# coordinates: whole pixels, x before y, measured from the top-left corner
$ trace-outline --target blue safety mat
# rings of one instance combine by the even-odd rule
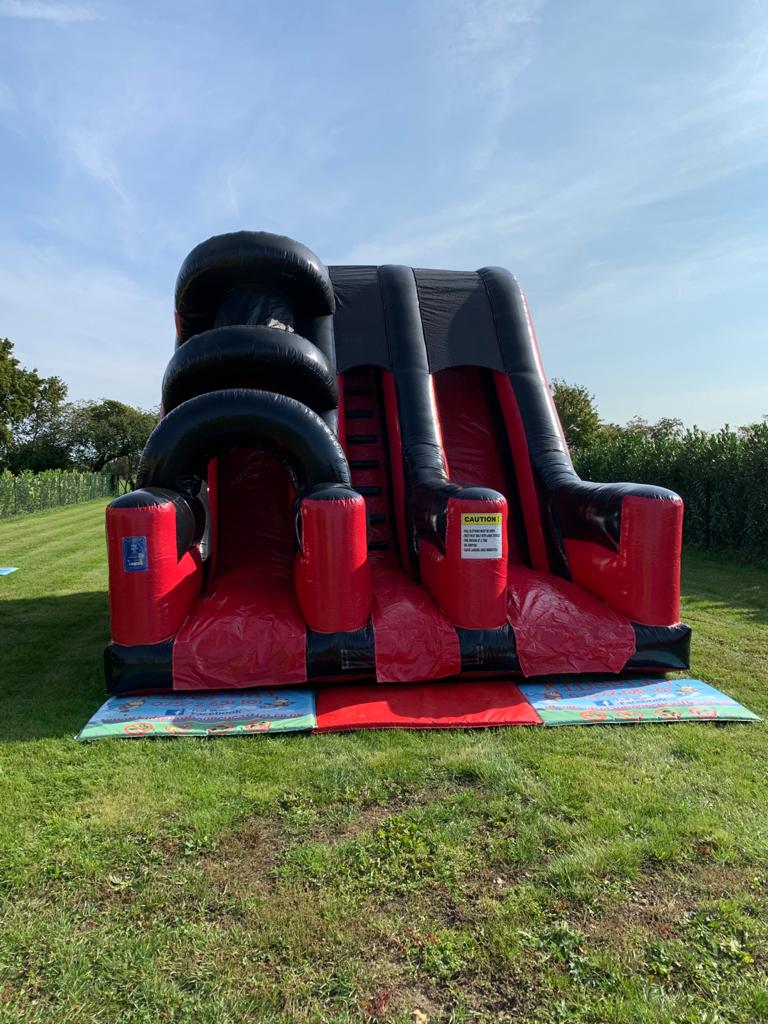
[[[229,694],[183,693],[129,697],[112,697],[97,711],[77,736],[81,741],[112,737],[131,738],[154,736],[229,736],[311,730],[316,724],[314,692],[283,688],[240,691]]]
[[[703,681],[695,679],[654,679],[628,679],[557,681],[519,684],[520,689],[547,726],[590,724],[613,724],[646,722],[709,721],[761,721],[757,715]]]

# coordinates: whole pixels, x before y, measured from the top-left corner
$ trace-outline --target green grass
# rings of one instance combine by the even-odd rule
[[[768,1021],[768,730],[766,726],[701,724],[423,733],[392,732],[197,741],[75,743],[73,735],[102,700],[101,649],[107,638],[102,502],[0,523],[0,561],[21,569],[0,582],[0,1022],[101,1022],[105,1024],[285,1022],[528,1021],[543,1024],[711,1024]],[[695,628],[693,671],[763,715],[768,714],[768,591],[765,572],[689,553],[685,570],[685,617]]]

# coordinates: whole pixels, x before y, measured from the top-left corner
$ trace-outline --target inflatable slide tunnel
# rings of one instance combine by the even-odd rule
[[[163,416],[143,452],[137,489],[114,500],[107,511],[112,641],[105,652],[108,689],[113,694],[203,690],[360,680],[382,682],[684,669],[688,666],[690,630],[678,620],[682,506],[679,496],[655,486],[582,482],[573,467],[547,382],[525,298],[514,276],[498,267],[465,272],[414,269],[404,266],[325,266],[309,249],[287,238],[256,231],[213,237],[190,252],[176,284],[176,348],[162,382]]]

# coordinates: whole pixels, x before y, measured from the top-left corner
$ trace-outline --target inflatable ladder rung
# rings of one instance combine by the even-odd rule
[[[344,396],[362,396],[371,395],[373,391],[372,387],[368,385],[347,385],[344,389]]]
[[[351,420],[372,419],[374,418],[374,414],[373,410],[361,409],[359,410],[348,410],[346,413],[346,417]]]
[[[375,551],[388,550],[390,546],[390,542],[387,540],[370,540],[368,544],[368,549]]]
[[[380,459],[352,459],[349,463],[351,469],[367,470],[380,468]]]
[[[360,485],[355,488],[359,494],[365,497],[381,496],[383,492],[381,487],[372,485]]]
[[[369,513],[369,523],[372,525],[378,525],[382,524],[386,522],[386,515],[382,513]]]
[[[375,444],[379,438],[374,434],[349,434],[346,439],[348,444],[365,445]]]

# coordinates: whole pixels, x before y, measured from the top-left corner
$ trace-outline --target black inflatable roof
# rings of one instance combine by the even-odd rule
[[[472,365],[502,371],[504,367],[491,308],[483,280],[477,272],[414,269],[414,274],[430,372],[458,365]],[[356,365],[376,365],[386,369],[391,367],[383,300],[376,266],[330,266],[329,271],[336,297],[336,311],[334,321],[337,367],[342,372]]]

